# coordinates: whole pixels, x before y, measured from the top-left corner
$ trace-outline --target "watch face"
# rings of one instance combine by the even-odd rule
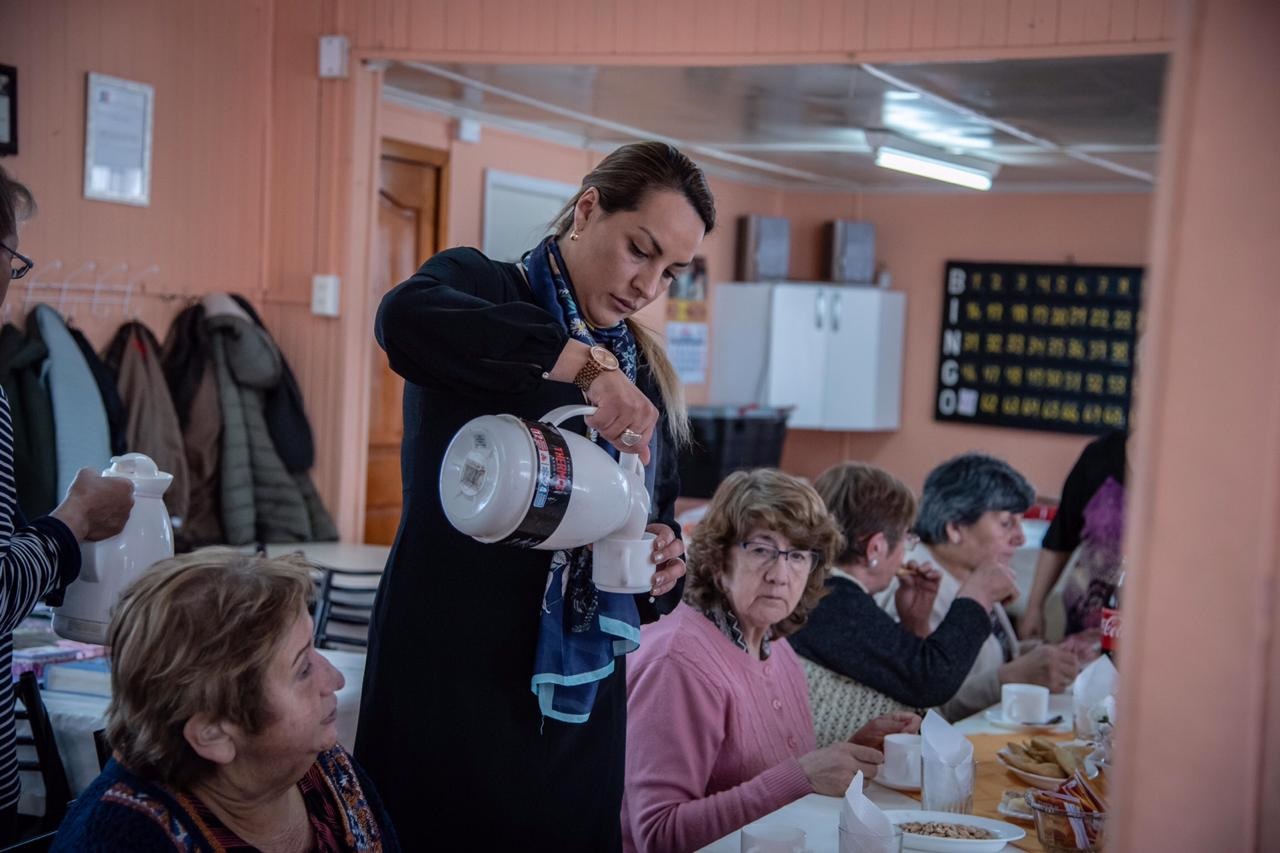
[[[591,353],[592,357],[600,366],[606,370],[614,370],[618,368],[619,364],[617,358],[607,348],[597,345],[591,348]]]

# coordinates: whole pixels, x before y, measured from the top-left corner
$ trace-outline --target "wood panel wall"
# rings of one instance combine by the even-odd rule
[[[856,56],[863,61],[894,58],[903,54],[1024,55],[1103,53],[1166,49],[1172,25],[1171,0],[700,0],[694,3],[671,0],[373,0],[345,5],[341,13],[343,26],[361,49],[395,55],[430,54],[436,57],[472,54],[550,61],[607,61],[608,57],[662,61],[663,57],[678,58],[679,63],[714,64],[728,57],[750,57],[752,61],[800,55]]]
[[[362,485],[367,359],[373,307],[354,297],[367,274],[371,164],[381,121],[376,72],[363,68],[361,58],[384,57],[510,61],[648,63],[810,62],[998,56],[1039,56],[1156,50],[1167,47],[1173,0],[705,0],[698,2],[619,0],[240,0],[217,4],[191,0],[49,0],[39,3],[7,3],[0,12],[0,60],[20,67],[23,154],[4,163],[33,185],[43,210],[24,235],[24,247],[42,259],[61,257],[69,270],[86,261],[162,269],[146,286],[171,297],[145,296],[142,313],[161,335],[184,297],[218,289],[240,290],[260,306],[300,377],[317,438],[316,482],[346,537],[358,537]],[[144,210],[82,199],[84,75],[90,69],[150,83],[157,88],[152,205]],[[347,80],[319,80],[316,71],[317,37],[337,33],[351,37],[353,72]],[[345,282],[341,318],[314,317],[308,310],[312,275],[337,272]],[[92,340],[102,344],[120,317],[85,319]]]

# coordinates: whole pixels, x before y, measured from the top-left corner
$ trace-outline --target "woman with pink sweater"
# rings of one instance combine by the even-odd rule
[[[692,538],[684,599],[669,616],[642,629],[640,649],[629,660],[626,786],[622,815],[625,851],[694,851],[809,793],[842,796],[858,770],[872,778],[883,759],[879,749],[886,734],[918,731],[919,718],[911,714],[888,715],[869,722],[849,740],[817,750],[804,671],[784,637],[801,627],[823,593],[825,577],[843,539],[819,495],[804,481],[771,469],[732,473],[719,487]]]

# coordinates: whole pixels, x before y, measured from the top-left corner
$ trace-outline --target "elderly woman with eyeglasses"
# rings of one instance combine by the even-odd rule
[[[845,739],[847,733],[882,713],[929,707],[946,703],[959,690],[991,631],[990,614],[998,601],[1018,591],[1010,568],[989,562],[966,579],[936,630],[928,624],[943,575],[929,563],[903,562],[918,541],[909,529],[915,518],[916,502],[911,490],[889,473],[868,464],[849,462],[832,467],[819,476],[814,484],[846,540],[826,583],[828,594],[818,603],[805,626],[789,639],[792,647],[802,658],[807,677],[818,745]],[[901,623],[880,609],[873,597],[887,589],[898,578],[896,601]]]
[[[697,849],[811,792],[842,796],[857,771],[873,777],[884,756],[878,751],[886,734],[918,730],[919,717],[906,713],[874,720],[845,741],[817,750],[804,672],[785,638],[803,624],[822,593],[828,569],[843,540],[818,494],[805,482],[773,469],[730,474],[717,490],[692,538],[684,599],[668,617],[642,629],[641,645],[629,664],[626,787],[622,816],[626,851],[676,851]]]
[[[1019,472],[1002,460],[980,453],[966,453],[939,464],[926,478],[915,528],[932,561],[944,571],[929,619],[929,628],[937,629],[962,590],[977,573],[988,571],[992,565],[1008,568],[1017,549],[1025,542],[1020,519],[1036,498],[1033,488]],[[1051,645],[1030,641],[1019,643],[1003,605],[996,603],[991,612],[991,635],[986,639],[957,694],[939,710],[950,720],[960,719],[999,702],[1003,683],[1030,683],[1046,686],[1053,692],[1061,692],[1075,679],[1081,663],[1097,653],[1076,642]],[[903,617],[891,597],[880,602],[891,613]]]

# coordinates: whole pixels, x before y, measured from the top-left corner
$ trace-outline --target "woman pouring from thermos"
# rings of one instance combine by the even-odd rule
[[[714,201],[701,169],[671,145],[648,141],[618,148],[591,171],[556,221],[554,232],[515,264],[493,261],[474,249],[450,249],[429,259],[414,276],[387,294],[378,312],[376,334],[392,368],[406,379],[402,457],[404,500],[401,523],[375,606],[355,754],[377,784],[406,849],[427,848],[433,840],[459,836],[490,849],[619,850],[626,726],[625,653],[635,648],[639,625],[670,611],[679,602],[684,550],[674,522],[677,444],[688,436],[687,418],[678,378],[658,343],[632,319],[686,269],[715,221]],[[590,548],[550,551],[479,542],[455,530],[445,517],[439,488],[442,459],[453,435],[472,418],[503,413],[534,421],[558,407],[585,403],[597,408],[578,428],[613,452],[639,454],[652,507],[647,531],[653,534],[651,589],[638,595],[603,592],[593,585]]]

